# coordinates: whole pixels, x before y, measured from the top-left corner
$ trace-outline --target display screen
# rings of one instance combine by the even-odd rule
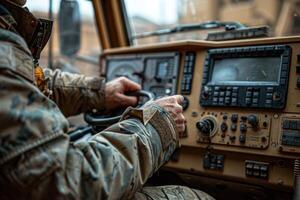
[[[168,74],[168,62],[166,61],[162,62],[161,61],[158,65],[157,72],[157,76],[160,78],[166,78],[166,77]]]
[[[281,61],[281,57],[259,57],[257,58],[232,58],[218,59],[214,60],[213,71],[212,71],[210,83],[213,84],[224,84],[228,85],[233,84],[233,85],[237,84],[241,85],[245,84],[249,85],[250,84],[270,84],[275,85],[279,83],[280,71]]]

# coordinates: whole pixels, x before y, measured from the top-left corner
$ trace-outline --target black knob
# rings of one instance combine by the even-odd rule
[[[232,114],[231,119],[232,122],[235,123],[238,121],[238,114]]]
[[[247,125],[243,123],[241,123],[240,126],[240,131],[243,133],[247,132]]]
[[[228,128],[228,126],[224,121],[221,125],[221,130],[222,132],[226,132]]]
[[[231,124],[231,129],[232,131],[236,131],[237,129],[237,124]]]
[[[248,118],[248,122],[253,128],[257,128],[257,127],[259,123],[258,117],[255,115],[249,115]]]
[[[201,133],[205,136],[209,136],[212,132],[214,128],[214,126],[215,126],[213,121],[209,119],[205,119],[198,121],[196,124],[196,126]]]
[[[241,134],[239,137],[240,144],[241,143],[245,143],[246,141],[246,135],[245,134]]]

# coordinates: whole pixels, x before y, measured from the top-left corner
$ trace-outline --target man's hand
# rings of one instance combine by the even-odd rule
[[[108,82],[106,85],[105,90],[105,110],[110,111],[119,107],[135,106],[138,102],[138,98],[134,96],[128,96],[124,94],[127,92],[133,92],[141,90],[141,86],[134,82],[124,77],[120,77]]]
[[[179,134],[183,133],[185,130],[185,125],[186,121],[184,116],[183,115],[183,109],[181,105],[183,102],[184,98],[180,95],[176,95],[172,96],[166,97],[159,99],[155,100],[154,102],[168,111],[173,118],[176,124]]]

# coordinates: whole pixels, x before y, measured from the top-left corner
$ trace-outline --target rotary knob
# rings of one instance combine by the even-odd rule
[[[215,123],[212,119],[208,118],[204,119],[202,119],[196,123],[196,126],[199,131],[200,131],[202,137],[203,136],[207,136],[205,137],[212,136],[214,133],[215,127]]]
[[[257,128],[259,123],[258,117],[255,115],[249,115],[248,118],[248,122],[253,128]]]

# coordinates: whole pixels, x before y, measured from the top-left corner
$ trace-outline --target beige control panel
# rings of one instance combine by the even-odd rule
[[[201,143],[208,143],[224,145],[232,146],[236,146],[260,149],[266,149],[269,144],[270,129],[271,119],[268,114],[262,115],[251,113],[240,115],[236,113],[216,112],[202,112],[200,120],[196,122],[197,133],[199,137],[198,142]]]
[[[300,153],[300,115],[286,114],[281,117],[280,124],[279,138],[278,136],[280,147],[279,145],[278,150],[281,152]]]
[[[174,42],[170,43],[117,49],[105,51],[103,58],[104,64],[106,56],[148,53],[177,52],[179,56],[179,66],[176,89],[178,94],[182,94],[185,98],[184,106],[184,115],[187,119],[186,132],[180,137],[181,149],[165,167],[173,170],[212,177],[218,180],[224,179],[231,180],[279,189],[292,189],[294,180],[293,172],[295,159],[299,159],[300,153],[300,37],[291,37],[289,38],[267,38],[252,40],[232,41],[224,42],[190,41]],[[235,50],[234,55],[242,59],[241,52],[246,47],[252,51],[260,48],[260,45],[266,47],[282,45],[290,47],[288,65],[290,70],[281,70],[280,77],[280,84],[288,84],[283,88],[279,88],[281,93],[287,91],[286,97],[280,96],[284,105],[272,103],[278,101],[279,97],[276,93],[271,93],[268,86],[266,89],[259,88],[259,95],[256,99],[256,85],[248,86],[254,88],[250,101],[248,98],[248,87],[240,87],[238,93],[234,93],[235,86],[227,86],[225,91],[232,87],[232,91],[229,96],[219,93],[217,102],[214,100],[216,87],[209,94],[211,85],[205,84],[208,88],[207,93],[211,100],[209,104],[205,104],[201,95],[205,96],[206,92],[203,88],[203,79],[210,79],[210,72],[204,68],[210,69],[212,62],[207,62],[207,52],[216,49],[220,51],[213,55],[216,61],[224,58],[224,63],[219,62],[216,66],[221,68],[225,66],[227,57],[224,57],[222,48],[226,48],[228,59],[232,59],[231,51]],[[266,69],[258,72],[258,76],[266,76],[273,71],[268,69],[274,65],[264,65],[264,59],[257,60],[256,57],[263,56],[263,53],[258,53],[244,62],[250,67],[252,58]],[[269,48],[267,58],[272,57],[272,52]],[[278,61],[282,60],[280,56],[276,54]],[[278,62],[269,58],[269,62]],[[283,53],[283,59],[287,53]],[[239,60],[241,64],[245,60]],[[252,77],[251,74],[245,78]],[[247,53],[242,55],[247,57]]]

